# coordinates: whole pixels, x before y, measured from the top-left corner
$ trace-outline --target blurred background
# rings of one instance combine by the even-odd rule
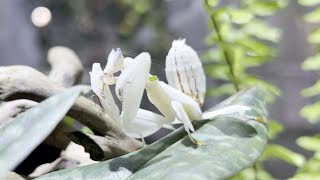
[[[86,69],[83,80],[83,84],[89,84],[89,73],[92,63],[99,62],[105,66],[108,54],[112,48],[120,47],[126,56],[134,56],[143,51],[150,52],[153,60],[152,73],[158,75],[160,79],[165,80],[164,73],[165,56],[170,48],[172,40],[180,38],[186,38],[187,43],[191,46],[201,55],[209,48],[204,41],[210,31],[208,27],[208,16],[202,1],[186,0],[171,0],[159,1],[141,0],[137,1],[123,0],[79,0],[75,1],[67,0],[47,0],[41,1],[31,0],[27,1],[21,0],[0,0],[0,65],[26,65],[31,66],[43,72],[49,72],[49,66],[46,60],[47,50],[53,46],[67,46],[74,50],[80,58]],[[306,33],[312,28],[302,21],[302,16],[308,9],[300,7],[295,1],[289,1],[288,6],[267,19],[268,22],[282,30],[282,37],[279,43],[275,45],[278,51],[278,56],[274,61],[249,70],[255,75],[275,85],[281,90],[282,94],[269,109],[270,117],[277,120],[284,125],[285,131],[275,141],[297,152],[310,156],[311,154],[298,147],[295,143],[296,138],[302,135],[311,135],[318,132],[319,125],[311,125],[304,119],[300,117],[299,112],[302,107],[315,100],[301,97],[300,92],[303,88],[311,86],[318,78],[317,73],[301,71],[301,63],[316,50],[306,42]],[[266,168],[276,177],[282,179],[292,176],[295,171],[294,167],[275,159],[266,163]],[[225,97],[209,98],[204,108],[210,107],[224,99]],[[216,86],[220,83],[208,78],[208,86]],[[149,106],[145,102],[142,106]]]

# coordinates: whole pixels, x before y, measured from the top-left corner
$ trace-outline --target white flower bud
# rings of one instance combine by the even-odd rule
[[[104,73],[108,74],[112,74],[121,71],[123,68],[124,62],[124,58],[123,56],[120,48],[117,48],[117,49],[115,52],[114,49],[109,53],[108,60],[107,64],[104,70]]]
[[[196,52],[189,46],[185,44],[185,39],[181,40],[177,40],[173,41],[171,49],[170,49],[166,58],[166,67],[165,69],[166,73],[166,77],[170,86],[175,88],[179,90],[185,94],[192,97],[201,107],[203,103],[206,90],[206,84],[205,75],[202,66],[201,62]]]

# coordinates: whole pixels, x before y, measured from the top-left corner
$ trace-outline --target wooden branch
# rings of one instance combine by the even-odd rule
[[[5,180],[26,180],[30,178],[26,177],[25,177],[14,172],[8,172],[4,174],[0,174],[0,179]]]
[[[49,97],[62,92],[66,88],[60,86],[53,82],[46,76],[38,71],[30,67],[26,66],[8,66],[6,67],[0,67],[0,100],[12,100],[24,98],[39,102]],[[128,143],[132,147],[131,150],[139,149],[142,145],[141,141],[136,140],[125,135],[110,117],[102,110],[100,106],[96,104],[92,101],[84,97],[79,97],[73,106],[68,113],[69,116],[77,120],[99,134],[114,139],[114,146],[118,146],[122,150],[123,144]],[[113,153],[112,151],[107,153]]]
[[[24,99],[19,99],[21,100],[16,100],[8,102],[3,102],[0,106],[0,127],[4,126],[5,125],[15,119],[16,116],[21,113],[32,107],[36,106],[38,103],[33,101]]]
[[[51,67],[51,70],[48,76],[52,81],[64,87],[70,87],[77,84],[81,82],[83,72],[83,68],[82,64],[80,60],[73,50],[69,48],[61,46],[56,46],[49,49],[47,56],[47,60]],[[44,143],[55,147],[62,150],[66,148],[70,142],[70,139],[66,137],[66,134],[70,133],[77,130],[75,128],[67,124],[62,120],[58,125],[53,131],[46,139]]]
[[[70,87],[76,84],[80,83],[80,82],[82,78],[83,71],[83,67],[80,60],[73,50],[70,49],[66,47],[60,46],[56,46],[51,48],[48,50],[47,60],[51,66],[51,70],[48,76],[51,79],[58,84],[64,87]]]
[[[69,134],[69,138],[74,142],[81,145],[86,149],[84,150],[90,154],[90,158],[96,161],[100,161],[113,158],[115,156],[121,156],[121,155],[129,153],[137,149],[131,148],[136,146],[130,143],[130,141],[122,143],[119,147],[119,145],[116,141],[118,140],[111,137],[105,137],[93,135],[94,134],[85,133],[79,131]]]

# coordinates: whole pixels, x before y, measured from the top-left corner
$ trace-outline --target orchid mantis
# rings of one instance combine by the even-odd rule
[[[177,122],[182,122],[191,140],[197,144],[203,144],[193,138],[190,131],[195,131],[191,121],[195,120],[208,119],[218,116],[231,113],[243,113],[251,108],[239,105],[231,106],[207,113],[202,113],[201,109],[206,91],[205,77],[200,59],[195,51],[189,46],[185,44],[185,40],[174,40],[166,59],[166,76],[169,84],[164,83],[155,76],[149,74],[151,63],[151,58],[148,53],[144,52],[133,59],[128,57],[124,58],[120,49],[112,50],[109,55],[107,65],[103,71],[99,63],[94,63],[90,73],[92,89],[99,99],[106,114],[116,121],[116,122],[126,134],[134,138],[142,138],[152,134],[165,125]],[[144,90],[145,88],[150,102],[155,105],[162,114],[161,115],[139,108]],[[121,113],[113,98],[110,90],[110,86],[115,84],[116,95],[122,104],[122,109]],[[119,77],[113,75],[121,70]]]

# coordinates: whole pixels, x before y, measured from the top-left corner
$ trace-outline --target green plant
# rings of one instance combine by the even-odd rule
[[[306,118],[309,122],[314,123],[318,122],[320,119],[320,110],[319,112],[320,105],[320,101],[318,101],[312,104],[306,105],[301,109],[300,114],[302,117]],[[319,71],[320,69],[320,54],[317,49],[314,55],[306,58],[302,64],[302,69],[306,71]],[[301,92],[302,96],[308,98],[316,96],[320,94],[320,81],[317,81],[313,86],[306,88]],[[310,12],[304,15],[303,20],[308,23],[320,23],[320,10],[319,8],[315,8]],[[320,28],[317,27],[316,26],[308,36],[307,41],[313,45],[318,49],[320,42]],[[298,1],[301,5],[306,6],[314,6],[320,4],[320,1],[314,0],[300,0]]]
[[[299,137],[296,142],[299,146],[306,150],[314,152],[313,156],[307,160],[305,164],[299,168],[295,174],[290,180],[318,179],[320,178],[320,157],[319,153],[320,143],[319,134],[310,137],[306,136]],[[312,31],[307,37],[307,41],[316,47],[316,51],[314,55],[306,58],[302,64],[302,69],[306,71],[318,71],[320,68],[320,55],[318,49],[320,42],[320,28],[316,27]],[[315,123],[319,122],[320,118],[319,109],[320,105],[320,101],[314,102],[316,103],[306,105],[300,110],[300,115],[306,119],[311,123]],[[319,7],[315,8],[308,13],[304,15],[303,20],[308,23],[316,24],[320,23],[320,11]],[[320,94],[320,81],[318,81],[312,86],[304,89],[301,93],[302,96],[306,98],[315,97]],[[320,0],[298,0],[298,3],[303,6],[312,7],[320,4]]]
[[[286,6],[287,0],[274,0],[270,1],[252,0],[244,0],[231,3],[227,5],[218,6],[218,0],[205,0],[205,7],[209,16],[209,27],[211,31],[206,40],[207,44],[212,47],[204,54],[205,68],[208,76],[214,79],[221,81],[221,85],[215,88],[210,87],[207,96],[214,96],[229,95],[234,93],[239,90],[256,84],[260,84],[276,94],[280,94],[279,89],[269,83],[255,77],[247,72],[249,68],[260,66],[275,59],[276,55],[276,51],[271,45],[278,42],[281,34],[278,28],[271,26],[261,18],[272,15],[280,9]]]
[[[256,76],[246,73],[251,68],[258,67],[265,63],[269,62],[275,59],[277,53],[273,47],[280,40],[281,34],[281,30],[266,23],[264,17],[273,15],[279,10],[287,6],[288,1],[284,0],[261,1],[255,0],[245,0],[220,5],[218,1],[211,0],[205,0],[205,7],[209,16],[209,28],[212,30],[205,41],[212,47],[204,54],[205,61],[204,61],[207,74],[212,78],[220,81],[220,86],[214,88],[210,86],[208,96],[221,96],[231,94],[242,89],[255,84],[260,84],[275,94],[280,94],[280,90],[273,85],[255,77]],[[294,166],[299,167],[303,166],[305,162],[305,157],[290,150],[283,146],[276,144],[268,144],[263,155],[255,164],[231,178],[231,180],[261,179],[262,180],[275,178],[263,168],[263,163],[271,159],[280,159]],[[274,140],[283,130],[283,126],[273,119],[268,122],[269,130],[269,139]]]
[[[51,163],[39,166],[29,177],[39,177],[39,179],[68,179],[72,178],[99,179],[141,179],[147,175],[155,179],[185,177],[183,179],[192,179],[198,177],[209,179],[216,179],[227,178],[246,168],[256,161],[264,151],[268,138],[266,101],[267,93],[263,88],[257,87],[243,90],[221,103],[205,112],[200,109],[205,91],[205,77],[200,61],[195,51],[182,40],[173,41],[167,61],[167,79],[178,80],[176,84],[170,86],[154,76],[149,75],[151,64],[151,55],[145,51],[132,59],[124,58],[120,49],[112,50],[108,57],[107,66],[103,71],[99,63],[94,63],[90,73],[92,90],[98,96],[101,106],[84,97],[79,97],[85,86],[72,87],[68,90],[64,89],[78,82],[81,75],[82,66],[74,52],[66,47],[55,47],[49,50],[48,60],[53,67],[48,77],[32,68],[24,66],[16,66],[0,67],[0,100],[6,103],[12,103],[11,99],[26,97],[38,101],[49,98],[38,104],[33,102],[34,107],[22,113],[13,109],[7,110],[0,106],[1,118],[10,116],[12,122],[6,123],[0,129],[0,159],[1,174],[13,170],[51,133],[66,114],[86,126],[92,131],[72,132],[67,132],[69,138],[80,145],[67,142],[67,149],[62,152],[59,158]],[[159,129],[165,124],[169,126],[176,120],[182,122],[183,126],[164,138],[144,148],[142,142],[133,138],[146,137]],[[139,108],[144,90],[147,90],[148,98],[159,110],[163,115],[159,115],[150,111]],[[76,160],[80,165],[91,164],[87,166],[70,168],[43,176],[48,173],[56,170],[64,160]],[[111,85],[115,85],[116,96],[122,102],[121,114],[110,90]],[[66,133],[62,133],[62,137],[56,138],[53,144],[64,138]],[[122,71],[118,77],[113,76],[117,71]],[[192,94],[188,94],[183,89],[189,89]],[[191,83],[188,77],[196,77]],[[69,60],[65,66],[65,58]],[[198,161],[197,168],[193,165]],[[21,103],[14,106],[19,108]],[[176,56],[180,58],[178,64]],[[83,149],[91,155],[84,153]],[[177,87],[183,87],[180,91]]]
[[[196,178],[207,179],[223,179],[231,176],[254,162],[263,152],[268,138],[266,125],[255,120],[255,118],[266,118],[264,102],[265,92],[259,88],[252,88],[233,96],[208,111],[212,111],[222,107],[239,104],[246,104],[251,106],[252,110],[241,116],[225,115],[212,120],[202,121],[198,121],[194,123],[196,131],[192,134],[196,138],[205,140],[206,144],[203,146],[198,146],[190,141],[187,133],[182,128],[152,144],[136,152],[117,158],[87,166],[55,172],[39,178],[40,179],[67,179],[71,178],[80,179],[142,179],[146,177],[153,179],[192,179]]]

